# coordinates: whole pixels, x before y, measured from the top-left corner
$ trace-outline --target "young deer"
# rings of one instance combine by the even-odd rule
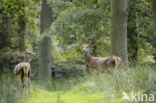
[[[24,60],[25,61],[21,62],[15,66],[14,72],[19,79],[20,81],[20,86],[22,94],[23,96],[23,90],[25,86],[25,91],[28,86],[28,88],[29,96],[30,94],[30,79],[31,69],[30,62],[32,58],[37,56],[37,54],[30,51],[28,50],[30,49],[26,49],[25,52]],[[26,87],[24,84],[24,80],[26,80]]]
[[[82,46],[84,54],[85,54],[85,58],[90,70],[93,71],[94,69],[97,70],[101,70],[110,68],[114,68],[119,65],[121,61],[120,57],[114,56],[100,57],[95,57],[90,55],[89,48],[90,44],[91,43],[87,44],[80,43],[81,47]]]

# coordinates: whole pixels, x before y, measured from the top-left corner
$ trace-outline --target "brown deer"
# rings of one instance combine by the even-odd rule
[[[90,55],[89,48],[90,44],[91,43],[87,44],[80,43],[81,47],[82,46],[85,57],[85,59],[89,67],[90,71],[97,70],[101,70],[99,71],[104,70],[110,68],[114,68],[118,66],[119,65],[121,61],[120,57],[114,56],[100,57],[95,57]]]
[[[24,60],[25,61],[21,62],[15,66],[14,72],[19,79],[20,81],[20,85],[22,96],[23,94],[24,87],[26,91],[27,86],[28,88],[29,96],[30,94],[30,81],[31,67],[30,62],[33,57],[37,57],[37,54],[30,51],[28,50],[30,49],[26,49],[25,52]],[[24,85],[24,80],[26,80],[26,85]]]

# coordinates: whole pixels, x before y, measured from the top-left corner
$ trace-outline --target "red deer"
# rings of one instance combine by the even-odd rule
[[[28,91],[30,96],[30,81],[31,67],[30,62],[32,58],[37,56],[37,54],[30,51],[28,50],[30,49],[26,49],[25,52],[24,60],[25,61],[21,62],[15,66],[14,72],[19,79],[20,81],[20,86],[22,94],[23,95],[24,86],[26,89],[28,86]],[[26,85],[24,85],[24,80],[26,80]]]
[[[81,47],[82,46],[85,57],[85,59],[89,67],[90,71],[97,70],[101,70],[99,71],[104,70],[110,68],[114,68],[118,66],[119,65],[121,61],[120,57],[114,56],[100,57],[95,57],[90,55],[89,48],[90,44],[91,43],[87,44],[80,43]]]

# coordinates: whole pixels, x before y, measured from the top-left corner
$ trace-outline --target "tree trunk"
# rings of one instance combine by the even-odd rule
[[[4,60],[4,55],[3,54],[5,51],[2,52],[1,49],[4,49],[5,47],[9,47],[10,43],[11,34],[9,33],[10,29],[10,21],[11,19],[6,16],[3,17],[2,15],[2,18],[0,18],[2,22],[0,24],[0,52],[1,50],[2,54],[0,54],[0,57],[2,57],[0,60],[0,72],[9,71],[8,65],[9,67],[8,62],[8,60],[6,56],[5,58],[7,59]]]
[[[10,21],[9,23],[10,19],[7,17],[3,17],[1,18],[2,22],[1,24],[0,22],[0,49],[2,49],[9,46],[10,42],[10,36],[9,32],[10,28],[9,29],[10,25],[9,26]],[[0,13],[1,13],[1,12],[0,11]]]
[[[122,60],[124,64],[127,64],[128,62],[127,46],[127,0],[111,0],[111,43],[112,55],[115,55],[121,57]]]
[[[156,35],[156,0],[152,0],[153,9],[154,19],[154,35]],[[156,64],[156,48],[155,49],[155,53],[153,54],[155,62]],[[156,43],[155,41],[153,44],[155,48],[156,47]]]
[[[138,5],[137,0],[130,0],[128,4],[129,4],[129,8],[127,9],[129,9],[128,22],[127,30],[128,44],[128,56],[130,61],[137,61],[138,47],[138,35],[136,31],[136,27],[137,29],[136,24],[136,13],[137,3]]]
[[[51,37],[50,36],[46,36],[41,40],[40,49],[40,57],[39,61],[40,65],[39,66],[39,76],[40,80],[51,80],[51,58],[52,60],[51,55],[51,43],[52,45],[51,41]]]
[[[51,52],[51,45],[52,47],[51,37],[49,36],[44,36],[42,40],[41,39],[40,47],[40,51],[39,66],[39,76],[40,80],[51,80],[51,63],[52,65],[51,61],[52,59]],[[40,27],[40,31],[41,35],[42,33],[50,28],[53,18],[52,17],[52,8],[48,6],[47,1],[48,0],[42,0],[41,18],[40,19],[41,23]]]
[[[18,30],[19,36],[19,47],[21,51],[24,51],[25,49],[25,36],[26,24],[25,15],[24,14],[20,16],[19,19],[18,23],[19,27],[19,32]]]
[[[50,5],[47,4],[47,0],[42,0],[42,4],[41,15],[41,23],[40,27],[41,25],[41,29],[40,32],[42,33],[46,30],[50,28],[48,27],[50,27],[53,20],[53,15],[52,17],[53,12],[52,14],[52,8],[48,6]]]

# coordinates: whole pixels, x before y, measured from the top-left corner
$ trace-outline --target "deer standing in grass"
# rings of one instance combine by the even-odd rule
[[[14,72],[19,79],[20,81],[20,85],[22,96],[23,94],[24,87],[26,91],[26,88],[28,88],[29,96],[30,94],[30,81],[31,67],[30,63],[32,58],[37,56],[37,54],[30,51],[28,50],[30,49],[26,49],[25,52],[24,60],[25,61],[21,62],[15,66]],[[24,83],[25,79],[26,81],[26,86]]]
[[[121,61],[120,57],[114,56],[100,57],[95,57],[90,55],[89,48],[90,44],[91,43],[87,44],[80,43],[80,44],[82,47],[85,57],[87,63],[89,67],[90,71],[97,70],[101,71],[102,70],[108,69],[109,68],[113,68],[117,67],[120,63]]]

